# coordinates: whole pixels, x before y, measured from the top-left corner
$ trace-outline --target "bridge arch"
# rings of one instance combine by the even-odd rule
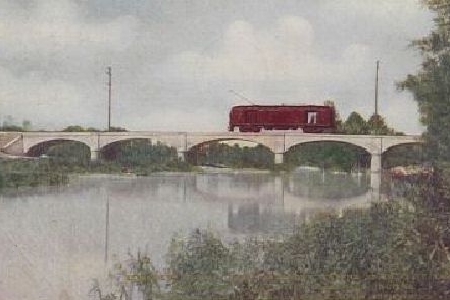
[[[218,138],[214,138],[200,141],[199,143],[189,145],[187,149],[188,151],[195,147],[201,147],[201,146],[210,144],[218,142],[227,142],[236,141],[236,143],[241,143],[239,142],[247,143],[251,143],[255,145],[261,145],[265,146],[269,148],[269,147],[261,143],[257,140],[248,139],[248,138],[228,137],[220,137]]]
[[[187,161],[196,165],[206,163],[212,163],[209,159],[215,160],[215,159],[219,160],[213,163],[225,163],[227,162],[233,164],[237,161],[229,158],[234,155],[227,156],[228,151],[234,152],[239,151],[233,146],[235,145],[239,146],[240,151],[244,151],[244,153],[239,153],[239,157],[243,159],[238,164],[238,165],[250,167],[261,167],[265,168],[269,166],[266,160],[270,160],[270,165],[272,165],[274,152],[270,148],[256,141],[243,138],[226,137],[217,138],[208,140],[204,140],[199,143],[194,145],[190,145],[185,154],[185,158]],[[255,150],[251,150],[256,158],[255,160],[251,159],[245,159],[246,155],[245,153],[246,147]]]
[[[152,144],[156,144],[159,142],[167,146],[176,148],[179,150],[183,150],[185,145],[186,133],[181,133],[177,132],[169,133],[147,132],[104,132],[99,137],[98,146],[99,150],[110,144],[130,140],[144,140],[142,139],[151,140]]]
[[[100,148],[99,152],[104,160],[121,160],[122,162],[127,161],[131,164],[136,163],[138,159],[141,163],[151,161],[157,159],[168,159],[172,157],[176,158],[178,150],[175,147],[167,145],[160,141],[156,141],[146,137],[142,138],[138,137],[130,137],[118,140],[109,143]]]
[[[362,148],[369,152],[373,146],[367,139],[361,139],[360,137],[356,136],[320,135],[306,135],[302,137],[287,135],[285,144],[286,150],[296,145],[307,143],[322,142],[333,142],[349,144]]]
[[[418,139],[413,139],[415,140],[407,139],[396,139],[393,137],[385,137],[383,140],[383,148],[384,152],[399,146],[408,145],[420,145],[424,146],[425,144],[424,140]]]
[[[349,172],[361,168],[368,168],[370,164],[371,153],[368,152],[366,148],[354,144],[349,142],[328,140],[320,140],[310,141],[302,141],[290,147],[284,154],[283,161],[288,163],[290,165],[305,165],[305,163],[312,163],[314,167],[327,168],[331,166],[329,165],[339,166],[341,171]],[[315,154],[311,158],[311,155],[307,156],[302,155]]]
[[[420,142],[410,142],[408,143],[404,143],[398,144],[391,146],[385,150],[382,154],[382,162],[383,168],[390,168],[398,166],[418,165],[422,165],[428,161],[427,156],[424,150],[424,143]]]
[[[21,142],[22,154],[27,154],[31,148],[41,144],[49,142],[55,143],[51,141],[57,141],[56,143],[63,141],[68,141],[79,142],[87,146],[91,153],[91,159],[95,160],[97,158],[96,154],[98,135],[98,133],[94,132],[27,132],[22,134],[22,140]]]
[[[210,141],[223,140],[232,140],[255,143],[256,145],[260,145],[268,148],[274,155],[274,163],[282,163],[282,156],[285,151],[285,138],[284,133],[273,132],[267,133],[241,133],[228,132],[224,133],[219,133],[197,134],[199,133],[188,134],[186,137],[186,146],[184,151],[188,151],[192,147],[202,143]]]
[[[92,155],[91,147],[87,144],[85,142],[74,139],[70,139],[58,138],[57,139],[53,139],[41,141],[33,145],[29,146],[27,151],[24,153],[28,156],[34,157],[38,157],[42,155],[47,154],[48,152],[53,146],[66,144],[69,143],[74,142],[83,145]]]

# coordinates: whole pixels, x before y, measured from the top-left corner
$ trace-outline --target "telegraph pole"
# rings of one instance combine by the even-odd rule
[[[108,131],[111,131],[111,97],[112,79],[112,70],[111,66],[108,66],[106,69],[106,74],[107,74],[109,79],[108,82],[109,91],[108,96]]]
[[[377,60],[376,65],[376,72],[375,89],[375,115],[378,120],[378,93],[379,75],[379,60]]]

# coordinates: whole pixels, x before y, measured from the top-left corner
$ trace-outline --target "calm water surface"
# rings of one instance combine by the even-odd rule
[[[69,186],[54,188],[40,188],[6,192],[0,196],[0,300],[13,299],[86,299],[93,278],[102,278],[106,273],[106,265],[118,260],[126,259],[129,252],[135,254],[139,250],[149,255],[158,269],[164,266],[168,245],[174,233],[188,234],[194,228],[211,228],[226,240],[239,239],[251,235],[271,235],[291,232],[295,226],[300,224],[318,212],[329,211],[338,212],[350,206],[367,206],[367,177],[342,174],[326,174],[319,172],[304,172],[283,176],[259,173],[181,174],[160,174],[149,177],[87,176],[74,179]],[[105,264],[105,236],[108,235],[108,244]],[[106,234],[106,222],[109,218],[109,230]]]

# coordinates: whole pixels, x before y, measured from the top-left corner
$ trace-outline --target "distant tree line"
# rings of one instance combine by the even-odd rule
[[[18,125],[12,116],[6,116],[5,120],[2,123],[1,128],[0,126],[0,131],[17,131],[15,132],[31,131],[32,129],[32,125],[31,121],[27,120],[23,120],[21,124],[22,125]]]
[[[337,123],[338,127],[337,132],[341,134],[356,135],[405,135],[401,132],[398,132],[394,129],[388,126],[385,122],[384,118],[379,115],[372,115],[367,121],[357,112],[353,111],[347,118],[344,123],[338,119]]]
[[[105,131],[118,132],[122,132],[129,131],[122,127],[119,127],[111,126],[110,130],[101,130],[94,127],[85,127],[78,125],[71,125],[66,127],[61,131],[68,132],[100,132]]]

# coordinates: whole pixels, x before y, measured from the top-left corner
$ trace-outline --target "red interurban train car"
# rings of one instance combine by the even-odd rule
[[[236,106],[232,107],[229,117],[229,131],[234,131],[236,127],[242,132],[259,132],[263,129],[268,130],[296,130],[301,129],[307,133],[312,133],[333,132],[336,130],[335,115],[335,110],[333,106],[305,105],[248,105],[246,106]]]

